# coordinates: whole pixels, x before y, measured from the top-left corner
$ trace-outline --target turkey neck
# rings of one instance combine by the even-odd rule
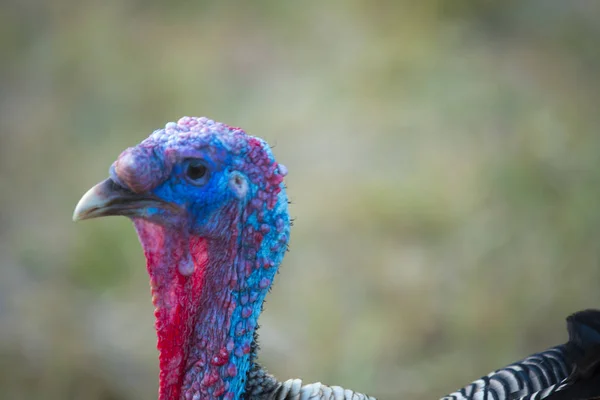
[[[239,399],[243,393],[247,375],[250,368],[253,337],[263,302],[287,245],[287,212],[264,223],[238,221],[236,229],[229,229],[226,239],[210,239],[184,234],[179,230],[143,220],[134,221],[146,258],[155,313],[159,355],[159,400],[200,399]],[[181,272],[192,271],[189,275]]]

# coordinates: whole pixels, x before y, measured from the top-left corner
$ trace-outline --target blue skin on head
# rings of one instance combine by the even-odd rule
[[[243,394],[246,375],[250,367],[252,341],[263,301],[285,252],[289,236],[289,220],[285,190],[282,181],[287,169],[276,163],[268,145],[260,139],[245,134],[242,130],[201,118],[184,117],[176,123],[170,123],[134,148],[127,149],[112,166],[110,173],[113,180],[135,192],[151,196],[176,207],[148,206],[134,218],[137,230],[146,253],[157,310],[157,329],[161,354],[161,400],[191,397],[237,399]],[[177,354],[177,347],[164,341],[174,341],[185,348],[182,354]],[[172,304],[189,304],[189,315]],[[184,265],[186,259],[194,261],[189,268]]]

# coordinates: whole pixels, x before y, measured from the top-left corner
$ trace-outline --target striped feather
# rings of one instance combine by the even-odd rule
[[[545,400],[573,399],[586,400],[600,398],[600,373],[598,369],[600,362],[600,310],[586,310],[574,314],[567,318],[569,341],[565,344],[554,347],[542,352],[534,354],[520,361],[486,375],[460,390],[440,399],[442,400]]]
[[[571,315],[567,320],[569,335],[569,342],[529,356],[524,359],[492,372],[457,391],[442,398],[441,400],[600,400],[600,310],[587,310]],[[244,399],[249,400],[375,400],[375,398],[336,386],[327,386],[320,383],[303,384],[300,379],[291,379],[284,382],[279,381],[255,363],[249,373]]]
[[[252,369],[248,376],[247,390],[244,398],[247,400],[375,400],[375,398],[370,396],[337,386],[328,386],[318,382],[303,385],[302,379],[290,379],[284,382],[280,382],[257,364],[254,364]]]
[[[568,350],[566,345],[559,345],[543,352],[534,354],[522,360],[495,371],[477,380],[460,390],[441,399],[444,400],[471,400],[488,399],[492,400],[513,399],[519,399],[519,394],[525,394],[530,395],[560,383],[568,377],[571,367],[571,362],[567,356]],[[522,400],[531,398],[526,396]]]

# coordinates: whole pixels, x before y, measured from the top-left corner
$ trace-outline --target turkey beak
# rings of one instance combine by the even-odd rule
[[[77,221],[94,218],[108,216],[144,217],[152,209],[164,209],[168,207],[166,203],[154,196],[146,194],[137,194],[117,184],[110,178],[99,183],[90,189],[79,201],[74,211],[73,220]]]

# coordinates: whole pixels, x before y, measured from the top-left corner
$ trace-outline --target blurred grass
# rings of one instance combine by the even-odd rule
[[[496,368],[566,339],[563,318],[573,311],[599,305],[600,157],[599,114],[600,6],[591,1],[425,1],[421,2],[307,1],[302,5],[264,0],[253,2],[79,2],[60,0],[52,2],[3,2],[0,17],[0,218],[0,385],[2,399],[143,399],[156,397],[157,363],[150,298],[142,253],[130,223],[119,218],[74,225],[69,216],[81,193],[106,175],[107,168],[123,148],[134,144],[158,127],[183,115],[203,115],[244,128],[275,145],[275,154],[290,169],[288,184],[295,221],[291,246],[261,320],[262,362],[280,378],[294,377],[343,385],[384,398],[432,399],[443,395]]]

